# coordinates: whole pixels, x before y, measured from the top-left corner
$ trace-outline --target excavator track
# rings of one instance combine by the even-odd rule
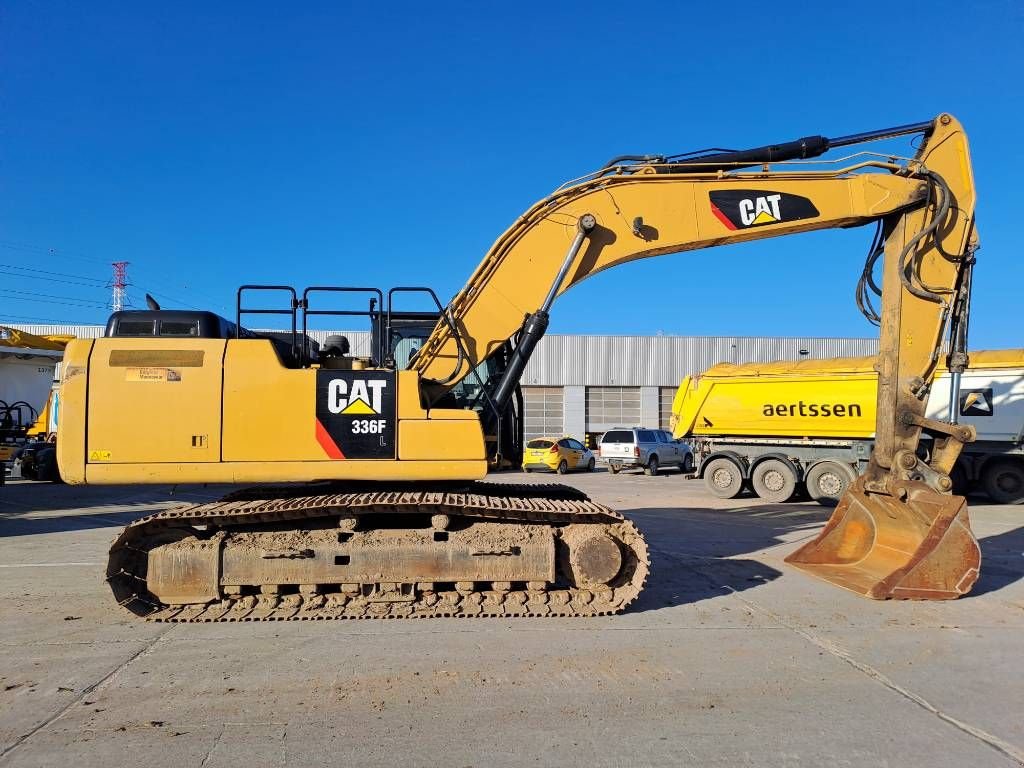
[[[139,519],[125,528],[110,549],[107,579],[119,604],[147,620],[169,622],[256,621],[443,617],[538,617],[599,616],[623,612],[642,591],[649,569],[646,542],[631,521],[572,488],[553,484],[522,485],[475,483],[455,489],[383,491],[349,486],[249,488],[210,503],[184,506]],[[424,540],[423,519],[432,521],[435,541],[448,542],[446,531],[473,541],[471,554],[497,568],[536,553],[535,559],[549,558],[553,576],[547,579],[426,581],[421,578],[347,583],[254,583],[224,586],[234,551],[242,554],[242,566],[293,568],[335,557],[338,545],[325,554],[317,549],[322,542],[346,541],[358,531],[368,547],[407,536]],[[208,562],[203,558],[215,558],[214,580],[205,599],[162,600],[153,594],[156,582],[171,572],[183,581],[197,578],[195,564]],[[185,559],[175,560],[173,568],[154,566],[152,551],[168,544],[183,548]],[[509,531],[516,533],[527,552],[509,544]],[[383,553],[387,564],[402,560],[397,550]],[[420,521],[417,531],[403,529],[406,520]],[[283,542],[279,548],[267,548],[271,540]],[[448,559],[458,560],[457,552],[445,552]],[[355,549],[367,558],[374,553]]]

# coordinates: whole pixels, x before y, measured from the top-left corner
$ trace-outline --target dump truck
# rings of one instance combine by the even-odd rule
[[[811,497],[824,503],[835,503],[866,467],[875,438],[877,379],[875,356],[785,362],[715,365],[701,375],[684,377],[674,399],[671,421],[674,436],[691,441],[699,461],[698,473],[712,493],[721,498],[733,498],[748,486],[765,500],[788,501],[802,483]],[[946,418],[976,428],[977,440],[967,445],[950,473],[956,493],[982,489],[996,503],[1024,503],[1024,348],[971,352],[969,368],[962,374],[954,409],[950,409],[952,385],[950,374],[942,372],[933,379],[926,414],[930,419]],[[922,449],[931,450],[927,440]]]

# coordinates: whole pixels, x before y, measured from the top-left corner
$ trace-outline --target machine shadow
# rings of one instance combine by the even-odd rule
[[[738,556],[763,550],[787,542],[785,535],[795,532],[810,536],[817,532],[830,516],[832,509],[817,505],[782,504],[735,507],[724,515],[722,510],[700,510],[649,508],[625,510],[625,514],[638,525],[648,543],[652,569],[646,587],[630,611],[641,612],[690,603],[746,590],[782,576],[781,571],[758,560]],[[796,549],[795,541],[788,547]]]
[[[999,590],[1024,578],[1024,558],[1020,557],[1024,549],[1024,525],[1009,531],[984,538],[979,541],[982,553],[982,563],[980,577],[968,597],[975,597]]]
[[[28,482],[6,484],[0,492],[0,538],[70,531],[81,531],[99,528],[117,528],[162,509],[188,503],[198,503],[215,499],[230,491],[234,486],[191,486],[177,488],[173,486],[71,486],[58,483]]]

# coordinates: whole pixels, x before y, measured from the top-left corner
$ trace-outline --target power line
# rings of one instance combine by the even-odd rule
[[[93,282],[102,286],[106,284],[106,281],[102,279],[68,273],[37,269],[38,268],[29,268],[14,264],[0,263],[0,267],[52,276],[56,276]]]
[[[37,304],[59,305],[66,306],[78,309],[95,310],[102,310],[106,311],[107,307],[97,306],[90,306],[61,301],[41,299],[29,299],[13,297],[3,297],[8,301],[27,302]]]
[[[0,274],[26,279],[30,279],[52,283],[58,283],[83,287],[92,288],[105,288],[105,284],[94,284],[43,276],[31,275],[27,275],[10,271],[4,269],[0,269]]]
[[[0,294],[5,294],[9,300],[26,301],[38,300],[42,303],[58,303],[58,301],[46,301],[49,300],[59,300],[59,302],[76,302],[81,305],[87,305],[92,307],[105,309],[107,305],[103,303],[74,297],[45,294],[27,291],[22,291],[11,289],[3,289]],[[20,298],[20,296],[27,296],[33,298]],[[13,297],[7,294],[18,294]]]
[[[197,289],[184,285],[180,285],[181,289],[195,294],[215,306],[225,308],[226,306],[222,300],[213,297]],[[160,295],[167,299],[188,306],[192,306],[187,303],[164,294],[159,294],[155,291],[147,288],[146,290],[155,296]],[[139,272],[145,273],[149,271],[145,265],[140,266],[136,265],[135,272],[137,276]],[[163,281],[171,285],[176,285],[176,281],[170,280]],[[191,307],[197,309],[197,307]]]
[[[141,286],[137,286],[142,290],[152,295],[194,310],[200,310],[200,308],[183,301],[154,290]]]
[[[0,240],[0,248],[46,255],[53,257],[66,257],[90,263],[109,265],[109,262],[56,248],[6,240]],[[173,286],[179,286],[179,278],[174,278],[144,263],[134,262],[132,271],[137,275],[141,273],[158,279],[162,283]],[[39,273],[78,278],[95,282],[109,288],[110,282],[80,275],[21,267],[17,265],[0,265]],[[198,289],[181,284],[180,289],[197,295],[213,306],[227,311],[228,306],[222,299],[218,299]],[[151,294],[193,309],[201,309],[186,302],[168,295],[146,288]]]
[[[50,247],[4,240],[0,240],[0,247],[6,248],[10,250],[28,252],[53,256],[61,256],[91,263],[106,264],[103,260],[85,256],[76,252],[71,252],[61,249]]]
[[[82,321],[31,316],[11,315],[0,316],[0,325],[12,322],[19,323],[26,321],[31,321],[57,325],[103,325],[103,324],[90,321]]]

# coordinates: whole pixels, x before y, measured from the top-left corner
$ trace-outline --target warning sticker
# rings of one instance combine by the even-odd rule
[[[179,371],[169,368],[141,367],[139,368],[126,368],[126,372],[125,377],[126,381],[139,382],[176,382],[181,381],[181,375]]]
[[[111,451],[107,450],[91,450],[89,453],[89,461],[94,462],[106,462],[111,460]]]

